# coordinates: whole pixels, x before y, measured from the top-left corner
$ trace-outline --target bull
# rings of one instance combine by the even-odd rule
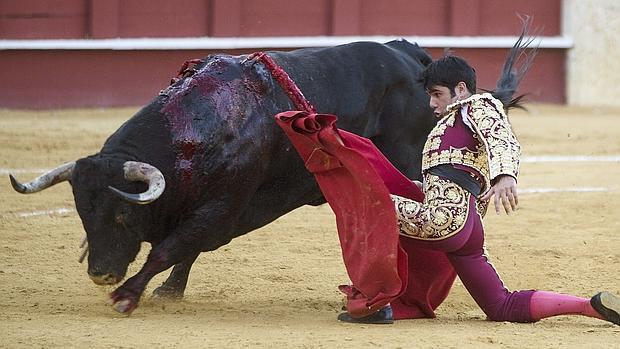
[[[77,211],[85,228],[88,244],[88,275],[96,285],[120,284],[139,251],[142,242],[149,242],[152,248],[142,269],[110,294],[113,308],[120,313],[130,313],[136,308],[148,282],[157,274],[173,267],[169,277],[153,292],[158,297],[183,297],[192,264],[201,252],[212,251],[228,243],[234,238],[250,232],[303,205],[319,205],[325,202],[315,180],[305,167],[289,140],[274,121],[274,114],[293,109],[292,102],[263,64],[246,56],[218,55],[209,56],[193,67],[184,69],[182,76],[135,114],[108,138],[98,153],[58,167],[27,183],[20,183],[11,175],[12,186],[21,193],[34,193],[63,181],[70,181]],[[419,179],[422,147],[428,134],[436,121],[428,104],[428,97],[417,80],[418,75],[432,59],[424,49],[403,39],[386,43],[358,42],[327,48],[309,48],[286,52],[269,52],[269,56],[288,73],[319,112],[339,115],[338,127],[370,139],[400,171],[410,178]],[[504,100],[517,88],[508,68],[502,75],[504,82]],[[519,55],[514,49],[506,64]]]

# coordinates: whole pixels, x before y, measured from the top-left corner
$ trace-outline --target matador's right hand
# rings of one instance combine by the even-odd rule
[[[496,213],[500,215],[500,207],[503,207],[506,214],[510,214],[511,212],[516,210],[518,204],[518,200],[516,183],[516,179],[509,175],[501,175],[496,178],[495,182],[492,186],[480,199],[485,201],[491,199],[489,198],[494,197],[494,204]]]

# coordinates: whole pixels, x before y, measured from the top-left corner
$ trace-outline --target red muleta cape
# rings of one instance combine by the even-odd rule
[[[405,237],[399,237],[395,208],[388,194],[392,193],[419,201],[423,200],[423,193],[407,178],[392,165],[370,140],[339,129],[335,125],[337,117],[329,114],[318,114],[307,111],[287,111],[276,115],[277,122],[292,142],[304,161],[307,169],[313,173],[326,199],[336,216],[337,227],[345,266],[352,284],[340,286],[340,290],[347,295],[347,311],[354,317],[361,317],[371,314],[391,302],[395,319],[434,317],[434,310],[446,298],[456,276],[455,272],[444,253],[417,247]]]

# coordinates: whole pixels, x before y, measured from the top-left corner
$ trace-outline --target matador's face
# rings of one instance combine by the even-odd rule
[[[448,87],[437,85],[435,85],[426,90],[430,97],[429,105],[433,111],[436,117],[441,117],[445,115],[447,111],[447,106],[456,101],[456,96],[453,97]]]
[[[454,102],[465,99],[472,95],[471,93],[467,88],[464,82],[460,82],[455,86],[453,94],[447,86],[435,85],[428,88],[427,91],[430,97],[429,104],[433,111],[436,117],[443,117],[447,112],[447,107]]]

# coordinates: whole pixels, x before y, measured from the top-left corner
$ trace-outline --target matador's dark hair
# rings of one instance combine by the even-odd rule
[[[448,88],[452,96],[454,95],[454,89],[459,82],[464,82],[471,93],[476,93],[476,74],[474,69],[468,64],[466,60],[461,57],[452,55],[447,55],[436,60],[429,64],[421,74],[419,79],[426,91],[435,86],[443,86]]]

